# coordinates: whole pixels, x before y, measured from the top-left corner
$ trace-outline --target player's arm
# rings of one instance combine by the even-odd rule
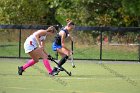
[[[41,44],[43,48],[43,52],[47,55],[49,54],[45,51],[45,48],[46,40],[43,40],[42,42],[41,40]]]
[[[44,48],[43,51],[47,56],[48,54],[45,50]]]
[[[41,40],[38,38],[41,36],[46,35],[46,31],[44,30],[38,30],[38,31],[34,33],[35,37],[39,47],[43,47]]]
[[[73,43],[73,38],[70,33],[69,35],[68,33],[68,36]]]
[[[71,54],[73,54],[73,36],[72,38],[71,34],[68,34],[69,39],[70,37],[71,43]]]
[[[45,44],[46,40],[42,40],[44,41],[41,41],[41,46],[43,47],[43,51],[45,47],[46,42]]]
[[[63,31],[61,34],[61,43],[62,47],[68,50],[69,50],[65,45],[65,33]]]

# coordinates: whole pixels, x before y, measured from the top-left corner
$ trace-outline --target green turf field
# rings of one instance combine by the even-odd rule
[[[77,63],[75,63],[77,67],[74,69],[72,68],[70,63],[69,62],[64,65],[69,71],[72,71],[73,76],[69,76],[63,72],[59,75],[55,77],[49,77],[46,73],[45,66],[41,63],[43,62],[38,63],[34,66],[28,69],[27,69],[25,73],[23,73],[23,76],[18,76],[17,73],[17,66],[24,64],[25,60],[27,59],[6,59],[2,58],[1,60],[0,58],[0,93],[140,93],[140,64],[138,63],[129,63],[125,62],[125,64],[121,63],[106,63],[100,64],[99,65],[97,61],[74,61]],[[56,65],[53,63],[51,63],[52,66]]]

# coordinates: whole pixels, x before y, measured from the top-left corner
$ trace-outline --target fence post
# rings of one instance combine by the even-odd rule
[[[139,63],[140,61],[140,34],[138,37],[138,53]]]
[[[20,28],[19,37],[19,59],[21,56],[21,30]]]
[[[101,38],[100,36],[100,63],[102,60],[102,30],[101,28],[100,34]]]
[[[58,25],[57,24],[57,28],[58,34],[62,26]],[[59,57],[57,50],[55,54],[57,61],[58,59],[58,55]]]

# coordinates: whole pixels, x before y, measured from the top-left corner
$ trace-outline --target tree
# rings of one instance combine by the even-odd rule
[[[55,16],[55,9],[51,8],[50,2],[54,0],[43,1],[45,0],[1,0],[0,3],[0,8],[1,6],[0,13],[0,20],[1,24],[46,24],[50,25],[53,24],[58,23],[55,19],[54,14]]]
[[[123,0],[122,3],[122,5],[124,9],[125,13],[126,13],[134,18],[136,18],[134,19],[138,21],[135,21],[136,26],[140,26],[140,0]]]
[[[135,15],[140,16],[140,0],[122,0],[122,4],[124,9],[126,10],[124,11],[131,15]]]
[[[79,25],[90,26],[138,26],[139,22],[138,21],[140,18],[140,1],[138,0],[130,0],[132,1],[126,0],[0,0],[0,23],[3,24],[45,24],[49,25],[60,24],[60,23],[65,25],[65,19],[67,18],[71,18],[75,23]]]

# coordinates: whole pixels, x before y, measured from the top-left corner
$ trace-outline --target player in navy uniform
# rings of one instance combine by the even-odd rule
[[[66,22],[67,20],[67,25],[62,29],[60,31],[55,38],[55,39],[52,46],[53,51],[57,51],[61,56],[62,57],[60,61],[58,62],[58,66],[56,67],[54,67],[53,71],[54,71],[58,72],[57,75],[59,72],[60,70],[61,72],[61,68],[60,68],[67,60],[72,53],[74,51],[69,50],[66,46],[65,43],[65,39],[69,37],[71,41],[73,41],[71,35],[68,33],[71,31],[75,28],[75,26],[74,22],[70,21],[72,20],[67,19]]]

